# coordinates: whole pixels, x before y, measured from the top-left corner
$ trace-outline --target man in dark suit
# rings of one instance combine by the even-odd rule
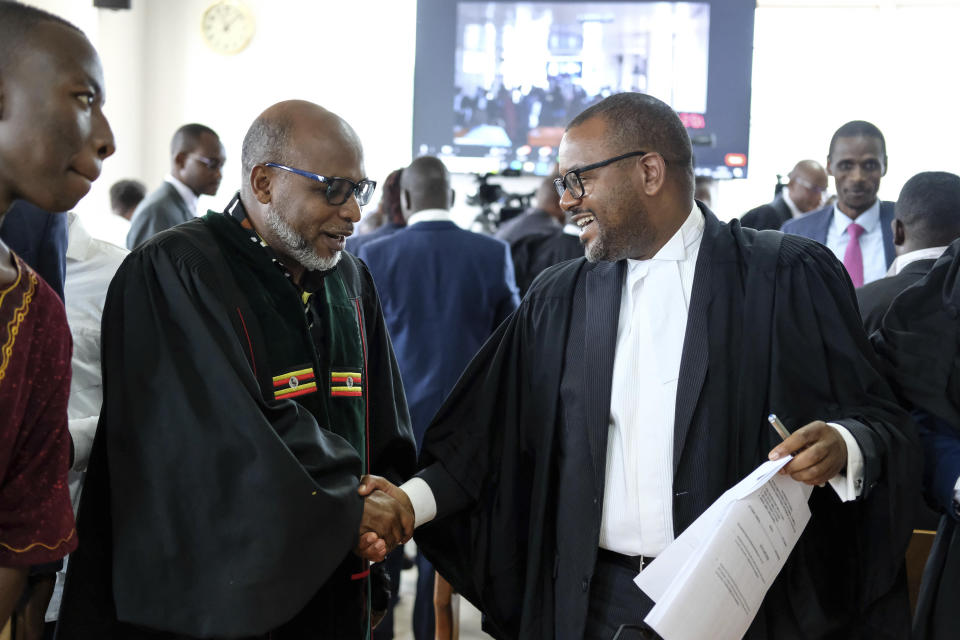
[[[198,215],[197,202],[200,195],[215,195],[220,185],[225,157],[225,150],[216,132],[202,124],[188,124],[178,128],[171,141],[171,172],[160,187],[144,199],[133,214],[126,244],[128,249],[132,250],[159,232],[193,219]]]
[[[401,204],[408,226],[385,238],[362,246],[358,256],[368,265],[379,292],[388,329],[395,348],[407,398],[415,437],[419,446],[428,423],[471,359],[490,335],[519,304],[509,250],[505,242],[461,229],[450,219],[448,211],[454,198],[448,171],[438,158],[426,156],[417,159],[403,171],[401,179]],[[419,577],[414,616],[414,631],[417,640],[430,640],[434,637],[433,608],[433,568],[421,554],[418,558]]]
[[[895,297],[902,291],[926,275],[951,242],[960,236],[960,176],[945,172],[923,172],[912,177],[903,187],[896,205],[893,223],[893,237],[897,255],[886,277],[866,285],[856,292],[865,328],[868,334],[878,329],[884,315]]]
[[[787,221],[781,231],[810,238],[828,247],[845,266],[856,288],[883,277],[895,257],[891,223],[894,216],[894,203],[880,201],[877,197],[880,182],[887,169],[887,159],[884,136],[875,125],[864,121],[851,121],[839,128],[831,140],[827,160],[827,172],[835,178],[838,202],[799,218]]]
[[[744,214],[741,219],[742,226],[761,230],[769,229],[779,230],[786,221],[796,218],[816,209],[821,205],[824,193],[828,186],[828,177],[822,166],[814,160],[801,160],[788,175],[789,181],[772,202],[757,207]]]
[[[559,201],[553,188],[553,180],[558,176],[555,172],[543,180],[537,191],[535,207],[504,223],[496,230],[495,237],[504,241],[512,246],[517,242],[530,235],[541,235],[554,232],[560,229],[565,221],[565,216],[559,205]]]
[[[784,473],[812,487],[812,517],[746,633],[748,640],[783,638],[904,638],[910,626],[905,584],[899,577],[910,530],[906,505],[919,483],[919,448],[911,424],[876,369],[843,268],[827,249],[808,239],[721,223],[712,212],[694,201],[692,150],[685,128],[671,107],[648,95],[622,92],[591,106],[569,124],[559,148],[561,204],[579,228],[586,257],[549,268],[536,280],[518,309],[485,344],[440,409],[424,436],[418,476],[396,489],[376,480],[364,484],[388,489],[415,513],[418,546],[456,590],[485,612],[485,628],[497,638],[612,638],[620,625],[641,625],[652,604],[632,579],[722,494],[764,461],[797,451]],[[775,410],[794,433],[782,442],[765,420]]]
[[[363,245],[385,237],[405,227],[406,221],[400,206],[400,180],[402,173],[402,169],[397,169],[390,173],[384,181],[382,186],[381,196],[377,211],[371,216],[379,216],[382,220],[382,224],[371,231],[357,235],[350,235],[346,241],[346,250],[354,255],[358,255],[359,250]],[[361,220],[361,224],[356,227],[358,231],[363,224]]]

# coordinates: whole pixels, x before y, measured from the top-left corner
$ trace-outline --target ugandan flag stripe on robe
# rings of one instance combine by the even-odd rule
[[[314,368],[304,365],[293,371],[273,377],[273,384],[275,389],[274,394],[275,399],[283,399],[306,395],[317,392]]]
[[[362,376],[360,372],[350,371],[331,371],[330,389],[331,397],[362,397]]]

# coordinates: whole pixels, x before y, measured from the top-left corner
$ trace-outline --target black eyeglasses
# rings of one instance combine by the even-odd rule
[[[355,195],[358,205],[363,206],[368,203],[375,190],[376,182],[364,178],[358,183],[342,177],[328,177],[298,169],[272,162],[265,162],[265,166],[276,168],[308,178],[327,185],[325,195],[329,204],[333,206],[343,205],[349,198],[351,194]]]
[[[647,155],[652,152],[644,151],[634,151],[581,167],[568,172],[561,177],[554,179],[554,184],[559,197],[563,197],[565,190],[569,190],[571,196],[575,199],[583,198],[584,192],[584,188],[580,175],[585,172],[606,166],[613,163],[630,157]]]
[[[190,156],[195,158],[202,164],[212,171],[216,171],[221,169],[225,163],[225,159],[217,158],[210,158],[197,153],[191,153]]]

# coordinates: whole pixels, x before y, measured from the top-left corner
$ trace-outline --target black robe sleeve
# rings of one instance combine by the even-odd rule
[[[438,519],[419,528],[415,537],[420,548],[454,588],[484,612],[484,630],[497,638],[553,638],[552,591],[555,502],[555,438],[563,346],[570,306],[570,296],[579,264],[573,264],[539,281],[544,286],[524,299],[517,311],[500,326],[474,358],[435,417],[425,435],[420,462],[437,499]],[[430,475],[443,480],[435,485],[429,481]]]
[[[154,242],[127,258],[111,285],[103,318],[104,404],[80,513],[81,551],[72,559],[61,619],[61,637],[109,637],[112,612],[120,621],[197,637],[233,637],[264,633],[290,619],[305,605],[355,545],[363,504],[356,492],[361,459],[346,440],[318,426],[314,418],[294,401],[264,401],[230,316],[235,310],[221,301],[221,293],[200,255],[175,252],[163,241]],[[377,355],[376,367],[395,377],[388,353]]]

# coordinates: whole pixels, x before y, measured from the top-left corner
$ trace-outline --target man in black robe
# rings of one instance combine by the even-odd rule
[[[398,502],[381,492],[362,498],[357,491],[361,475],[373,471],[399,482],[414,471],[415,451],[399,373],[370,273],[342,248],[375,184],[365,178],[361,145],[352,128],[337,116],[309,102],[287,101],[270,107],[253,123],[244,140],[242,189],[225,209],[159,234],[129,255],[111,284],[103,316],[104,401],[79,514],[80,547],[70,563],[57,637],[106,639],[265,638],[284,640],[369,637],[371,589],[367,559],[382,560],[387,549],[412,534],[412,520],[402,529]]]
[[[960,325],[957,318],[960,306],[960,240],[955,240],[924,278],[898,295],[883,318],[880,329],[870,337],[885,364],[894,389],[907,405],[915,410],[924,457],[923,486],[928,502],[942,513],[936,537],[925,567],[913,623],[913,637],[917,640],[944,640],[956,638],[958,633],[957,606],[960,601],[960,452]]]
[[[643,94],[617,94],[589,108],[569,125],[560,148],[562,204],[580,227],[586,258],[548,269],[534,283],[517,312],[491,338],[472,363],[426,432],[419,475],[397,490],[378,480],[366,484],[388,489],[416,513],[418,544],[453,587],[483,610],[486,630],[499,638],[611,638],[621,625],[639,625],[652,603],[630,580],[650,559],[618,547],[635,529],[610,537],[608,523],[658,500],[664,511],[639,516],[642,538],[653,520],[666,527],[666,535],[649,528],[665,547],[727,489],[767,459],[798,452],[783,472],[814,487],[810,501],[813,516],[753,622],[747,638],[903,638],[909,623],[902,559],[910,534],[907,503],[918,481],[918,447],[912,425],[878,372],[857,312],[853,288],[841,265],[825,248],[806,239],[722,224],[707,208],[694,205],[690,140],[676,115],[666,104]],[[620,457],[621,482],[651,471],[630,461],[645,455],[644,442],[654,449],[653,462],[666,485],[641,493],[636,503],[607,503],[608,497],[625,491],[610,483],[611,460]],[[631,423],[630,395],[651,396],[673,384],[673,400],[658,422]],[[765,419],[774,410],[795,433],[781,443]],[[660,348],[678,329],[661,321],[661,309],[672,321],[685,316],[674,351]],[[620,308],[656,281],[660,295],[645,298],[647,305]],[[620,347],[627,333],[648,345],[636,353]],[[616,440],[633,442],[632,457],[607,446]],[[641,287],[625,288],[643,269],[648,271]],[[680,268],[664,266],[667,247]],[[616,375],[623,357],[636,363]],[[629,385],[630,376],[655,383]]]
[[[946,172],[932,171],[918,173],[905,183],[896,202],[893,224],[893,241],[897,257],[891,265],[886,277],[867,284],[857,290],[857,297],[865,329],[868,335],[877,330],[885,313],[896,296],[926,275],[951,242],[960,236],[960,176]]]

